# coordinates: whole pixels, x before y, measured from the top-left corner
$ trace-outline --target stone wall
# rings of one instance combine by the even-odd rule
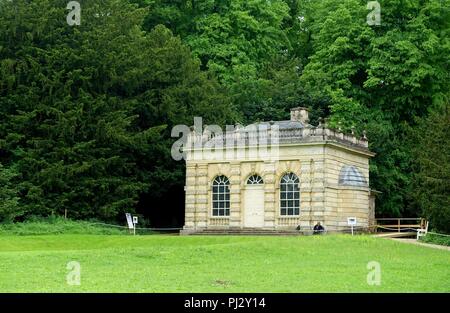
[[[357,167],[369,184],[369,160],[367,156],[350,150],[334,147],[327,147],[325,151],[326,165],[326,179],[325,183],[326,195],[326,213],[324,222],[330,230],[336,229],[337,230],[347,227],[347,217],[357,217],[357,226],[368,227],[369,211],[369,195],[370,191],[369,187],[357,186],[340,186],[338,182],[340,171],[344,165],[352,165]]]

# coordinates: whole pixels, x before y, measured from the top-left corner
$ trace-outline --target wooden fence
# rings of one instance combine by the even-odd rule
[[[412,230],[416,230],[425,227],[426,221],[424,218],[376,218],[375,221],[375,227],[376,231],[380,230],[389,231],[396,231],[398,232]]]

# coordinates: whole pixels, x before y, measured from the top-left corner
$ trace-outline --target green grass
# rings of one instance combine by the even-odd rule
[[[0,235],[0,292],[349,292],[450,292],[450,252],[383,239],[366,236],[356,236],[338,235],[293,237],[243,236],[191,236],[187,237],[156,235],[149,236],[99,235],[64,235],[19,236]],[[81,286],[71,286],[66,283],[66,264],[71,261],[78,261],[81,266]],[[371,286],[367,284],[367,264],[372,260],[381,264],[381,286]]]

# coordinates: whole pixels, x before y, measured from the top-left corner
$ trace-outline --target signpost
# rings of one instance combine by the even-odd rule
[[[133,216],[129,213],[125,213],[127,221],[128,227],[130,230],[133,229],[133,233],[135,236],[136,232],[136,225],[138,222],[138,218],[137,216]]]
[[[129,213],[125,213],[127,221],[128,227],[129,229],[133,229],[134,227],[131,214]]]
[[[136,232],[136,225],[138,222],[138,218],[137,216],[133,216],[133,231],[135,236]]]
[[[354,226],[356,226],[356,217],[348,217],[347,220],[348,225],[351,226],[351,231],[353,237],[354,231]]]

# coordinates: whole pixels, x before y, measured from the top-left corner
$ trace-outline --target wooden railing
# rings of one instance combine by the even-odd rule
[[[395,231],[399,232],[407,230],[418,229],[423,228],[426,222],[425,218],[376,218],[375,221],[375,226],[376,230],[380,229],[386,231]]]

